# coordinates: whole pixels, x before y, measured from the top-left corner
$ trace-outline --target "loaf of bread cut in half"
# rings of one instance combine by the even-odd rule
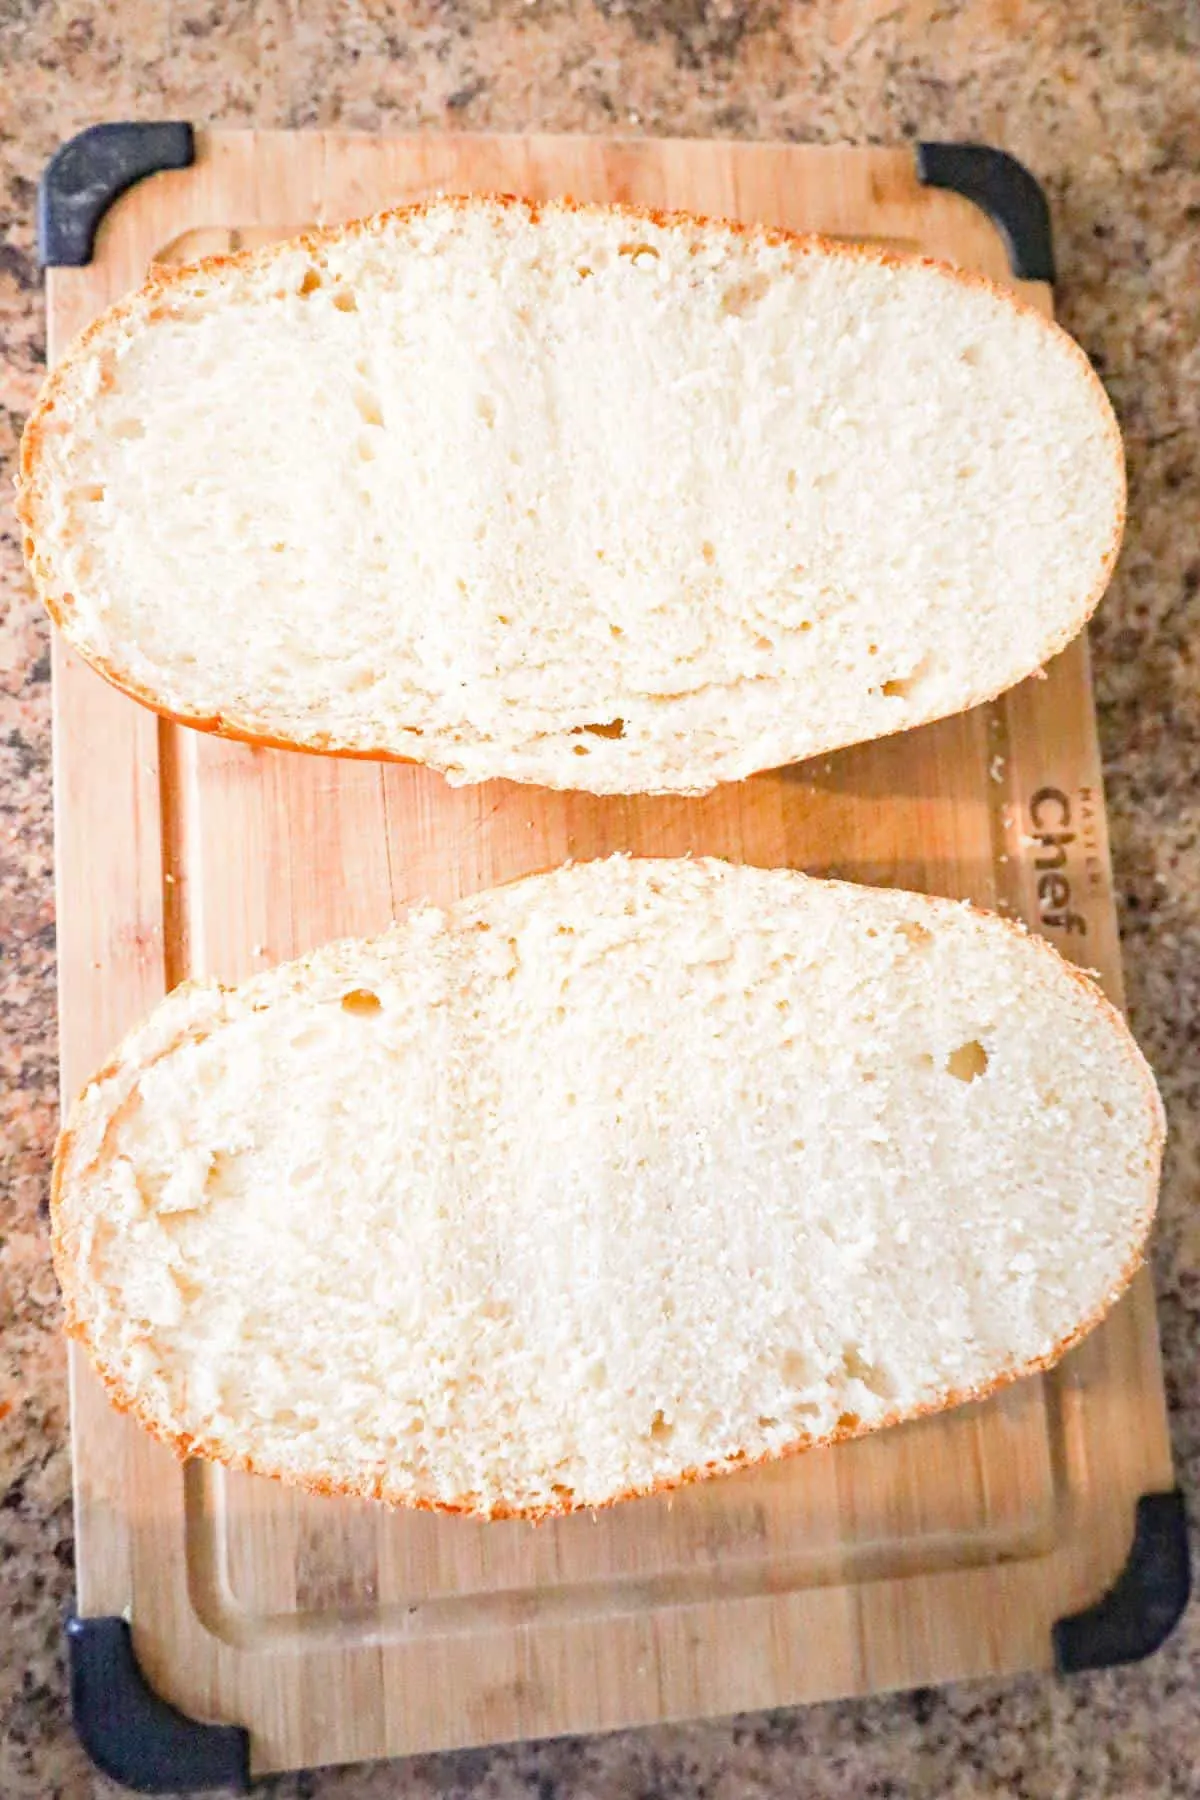
[[[298,748],[421,761],[464,783],[497,776],[598,792],[689,792],[932,719],[991,697],[1036,669],[1078,632],[1101,595],[1116,557],[1124,516],[1124,462],[1111,408],[1084,354],[1059,328],[978,277],[872,249],[624,209],[447,199],[159,277],[99,319],[53,374],[25,434],[19,501],[30,565],[45,601],[75,648],[132,695],[197,727]]]
[[[189,985],[168,998],[81,1096],[59,1147],[53,1208],[55,1254],[70,1319],[116,1401],[176,1448],[316,1489],[499,1518],[589,1508],[789,1454],[973,1398],[1052,1362],[1102,1317],[1134,1273],[1154,1210],[1163,1126],[1154,1080],[1117,1013],[1040,939],[956,903],[711,862],[616,859],[541,875],[408,920],[379,939],[336,944],[231,989]]]

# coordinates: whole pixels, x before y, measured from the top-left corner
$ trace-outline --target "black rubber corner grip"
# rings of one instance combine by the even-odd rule
[[[1127,1562],[1112,1587],[1094,1606],[1058,1621],[1053,1628],[1054,1663],[1061,1674],[1105,1668],[1143,1660],[1161,1647],[1178,1623],[1188,1603],[1191,1587],[1190,1562],[1186,1515],[1182,1493],[1176,1491],[1145,1495],[1137,1503],[1134,1539]]]
[[[992,146],[950,142],[918,143],[915,162],[919,179],[924,185],[955,191],[982,209],[993,221],[1005,241],[1013,274],[1019,279],[1055,283],[1052,232],[1048,204],[1042,186],[1023,164],[1006,152]]]
[[[81,267],[91,262],[96,232],[104,215],[116,199],[145,177],[162,171],[190,167],[196,155],[192,125],[182,122],[137,123],[117,122],[91,126],[61,145],[45,168],[38,190],[38,253],[41,267]]]
[[[136,1658],[128,1622],[116,1615],[90,1618],[70,1617],[66,1625],[72,1718],[81,1743],[98,1770],[137,1793],[180,1794],[219,1789],[249,1792],[249,1735],[241,1727],[207,1725],[191,1719],[158,1696],[147,1684]]]

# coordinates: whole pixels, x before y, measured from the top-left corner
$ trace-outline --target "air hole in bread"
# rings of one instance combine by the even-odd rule
[[[496,421],[496,406],[494,401],[489,395],[479,395],[476,402],[476,410],[479,417],[488,428],[494,428]]]
[[[952,1051],[946,1061],[946,1072],[956,1079],[965,1083],[971,1083],[986,1073],[989,1063],[988,1054],[982,1043],[977,1040],[970,1040]]]
[[[849,1379],[858,1381],[878,1398],[885,1399],[890,1396],[890,1385],[884,1372],[866,1358],[856,1344],[848,1343],[843,1347],[842,1363],[844,1375]]]
[[[366,463],[373,462],[376,458],[375,446],[367,436],[360,436],[357,442],[357,453],[360,461]]]
[[[915,920],[903,920],[897,924],[896,931],[913,949],[925,949],[932,941],[932,932],[927,928]]]
[[[381,1009],[382,1004],[378,995],[372,990],[361,988],[350,990],[341,996],[341,1005],[343,1010],[353,1015],[366,1016],[377,1014]]]
[[[978,345],[969,345],[961,353],[960,361],[970,367],[978,366],[982,358],[982,348]]]
[[[217,1198],[229,1193],[231,1180],[237,1165],[237,1154],[227,1150],[214,1150],[211,1155],[203,1184],[203,1197],[197,1196],[195,1205],[200,1206],[212,1198]],[[170,1210],[192,1210],[179,1207]]]
[[[319,270],[311,266],[306,271],[297,290],[299,297],[306,298],[323,286],[323,277]]]
[[[585,756],[590,753],[587,745],[577,744],[573,748],[574,753],[578,756]]]
[[[578,735],[582,732],[586,732],[594,736],[606,739],[622,739],[625,734],[625,724],[623,718],[617,718],[605,723],[591,723],[574,729],[572,735]]]
[[[594,272],[592,268],[586,265],[580,265],[576,272],[578,277],[581,281],[591,278]]]
[[[791,1387],[801,1387],[807,1385],[811,1379],[809,1364],[805,1356],[798,1350],[792,1349],[785,1352],[781,1360],[780,1373],[783,1380]]]
[[[907,674],[890,678],[882,684],[881,691],[885,697],[912,698],[930,671],[932,660],[928,655],[923,657]]]
[[[363,422],[371,427],[383,427],[384,421],[380,400],[371,388],[360,386],[355,389],[354,399],[356,407]]]
[[[765,274],[761,273],[732,284],[722,296],[720,310],[726,316],[742,317],[753,311],[768,291],[771,279]]]
[[[634,267],[647,267],[653,262],[659,260],[660,252],[654,247],[645,243],[627,242],[619,245],[619,255],[629,259]]]
[[[840,1432],[848,1432],[857,1430],[860,1424],[860,1418],[858,1414],[852,1411],[844,1411],[838,1415],[836,1429]]]
[[[916,1058],[917,1066],[923,1069],[932,1069],[935,1063],[935,1059],[931,1053],[927,1052],[920,1052]]]
[[[117,440],[130,440],[142,438],[145,434],[145,427],[141,420],[134,418],[128,418],[116,422],[110,429],[110,435]]]
[[[715,547],[710,541],[706,540],[701,543],[701,554],[705,563],[711,565],[715,560]]]
[[[356,294],[352,289],[345,287],[339,287],[335,292],[332,298],[332,304],[335,309],[348,314],[357,312],[358,306]]]
[[[759,1415],[757,1419],[757,1424],[760,1429],[765,1430],[769,1430],[778,1427],[780,1423],[780,1418],[772,1415]]]
[[[271,1416],[272,1424],[279,1428],[300,1433],[310,1433],[318,1430],[318,1421],[315,1416],[298,1414],[294,1409],[284,1408],[274,1412]]]
[[[674,1433],[674,1427],[665,1417],[663,1412],[660,1408],[654,1414],[648,1430],[648,1435],[652,1441],[662,1443],[669,1442]]]
[[[795,493],[798,485],[798,477],[795,469],[788,469],[786,480],[787,491],[790,493]]]
[[[181,1300],[185,1306],[202,1300],[204,1296],[204,1283],[200,1280],[193,1279],[176,1268],[172,1268],[170,1272],[172,1280]]]
[[[74,489],[74,496],[77,501],[90,504],[96,504],[104,501],[106,494],[106,487],[102,484],[87,484]]]

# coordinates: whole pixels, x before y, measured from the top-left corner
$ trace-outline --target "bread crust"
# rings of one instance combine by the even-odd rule
[[[273,734],[237,712],[200,713],[176,710],[116,659],[97,651],[74,626],[74,596],[58,590],[50,563],[38,546],[41,488],[39,476],[44,443],[59,403],[74,398],[81,372],[107,337],[141,313],[153,318],[156,303],[169,304],[174,294],[198,277],[264,266],[277,256],[301,249],[318,256],[327,245],[381,232],[436,209],[475,210],[485,208],[523,211],[532,223],[555,211],[626,219],[684,231],[713,229],[738,239],[882,267],[933,269],[958,285],[990,294],[1018,313],[1034,319],[1064,346],[1091,388],[1117,480],[1118,510],[1110,541],[1103,550],[1099,575],[1068,624],[1007,682],[967,692],[955,706],[914,713],[894,725],[870,726],[852,741],[869,742],[993,701],[1063,650],[1086,625],[1107,588],[1119,554],[1127,516],[1127,485],[1121,435],[1108,397],[1085,352],[1062,328],[1015,292],[978,271],[962,269],[924,255],[682,211],[577,202],[570,197],[541,204],[508,193],[446,196],[388,210],[344,225],[313,228],[285,242],[240,252],[216,254],[173,270],[156,269],[142,287],[115,303],[82,331],[46,379],[21,439],[14,509],[23,526],[23,552],[39,598],[70,646],[113,687],[175,723],[257,747],[335,755],[360,760],[422,764],[444,773],[456,771],[453,759],[431,747],[427,756],[391,744],[353,745],[331,733]],[[590,785],[583,770],[579,779],[556,779],[539,773],[535,784],[560,791],[704,794],[719,782],[663,788],[618,782]],[[842,739],[804,748],[805,759],[843,747],[848,740]],[[486,778],[530,779],[498,766]]]
[[[912,1409],[895,1408],[871,1425],[845,1413],[832,1433],[800,1435],[789,1443],[755,1456],[739,1451],[646,1484],[621,1490],[596,1501],[563,1494],[554,1503],[532,1506],[503,1502],[482,1508],[469,1500],[447,1501],[412,1495],[377,1476],[346,1482],[331,1476],[298,1473],[254,1457],[231,1454],[219,1441],[175,1430],[158,1419],[99,1354],[79,1300],[71,1243],[64,1221],[64,1185],[78,1125],[90,1091],[122,1074],[147,1068],[193,1032],[179,1032],[151,1057],[129,1057],[132,1032],[78,1097],[56,1143],[50,1198],[52,1258],[65,1303],[65,1333],[82,1345],[111,1402],[182,1459],[198,1456],[235,1471],[274,1479],[314,1494],[373,1500],[392,1507],[465,1516],[487,1521],[520,1519],[537,1523],[579,1512],[596,1512],[625,1501],[666,1494],[701,1481],[765,1466],[987,1398],[1018,1381],[1052,1368],[1105,1318],[1127,1289],[1141,1266],[1157,1203],[1158,1173],[1167,1130],[1161,1100],[1124,1018],[1092,979],[1019,921],[1001,918],[974,904],[921,894],[903,895],[934,914],[966,911],[1021,939],[1059,973],[1064,970],[1103,1020],[1123,1038],[1124,1055],[1143,1069],[1149,1168],[1152,1172],[1134,1234],[1134,1247],[1104,1300],[1044,1354],[999,1370],[993,1378],[968,1388],[955,1388]],[[238,984],[184,983],[174,993],[202,986],[216,1003],[238,991]],[[852,882],[800,878],[859,895],[863,891]],[[288,965],[299,976],[311,966],[314,952]],[[110,1126],[117,1110],[113,1108],[105,1121]]]

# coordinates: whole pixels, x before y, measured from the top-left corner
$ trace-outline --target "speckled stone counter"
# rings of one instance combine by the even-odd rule
[[[0,457],[11,458],[41,375],[44,313],[33,248],[35,181],[54,146],[88,122],[123,117],[299,127],[532,129],[885,142],[918,136],[991,140],[1023,157],[1049,189],[1059,252],[1061,316],[1092,354],[1123,420],[1131,477],[1130,527],[1119,573],[1092,631],[1132,1020],[1164,1086],[1172,1130],[1155,1262],[1178,1463],[1184,1488],[1200,1499],[1200,846],[1200,476],[1196,432],[1200,402],[1200,11],[1194,1],[884,0],[737,5],[733,0],[434,0],[404,6],[388,0],[9,0],[0,7]],[[1194,1607],[1164,1652],[1138,1668],[1063,1682],[1031,1678],[630,1734],[279,1778],[262,1791],[280,1797],[476,1797],[481,1800],[722,1800],[1012,1796],[1012,1800],[1153,1800],[1200,1795],[1200,1615]],[[87,1765],[67,1722],[61,1624],[73,1588],[65,1362],[46,1238],[47,1175],[57,1117],[47,625],[29,593],[8,500],[0,513],[0,1171],[0,1796],[7,1800],[82,1800],[121,1792]]]

